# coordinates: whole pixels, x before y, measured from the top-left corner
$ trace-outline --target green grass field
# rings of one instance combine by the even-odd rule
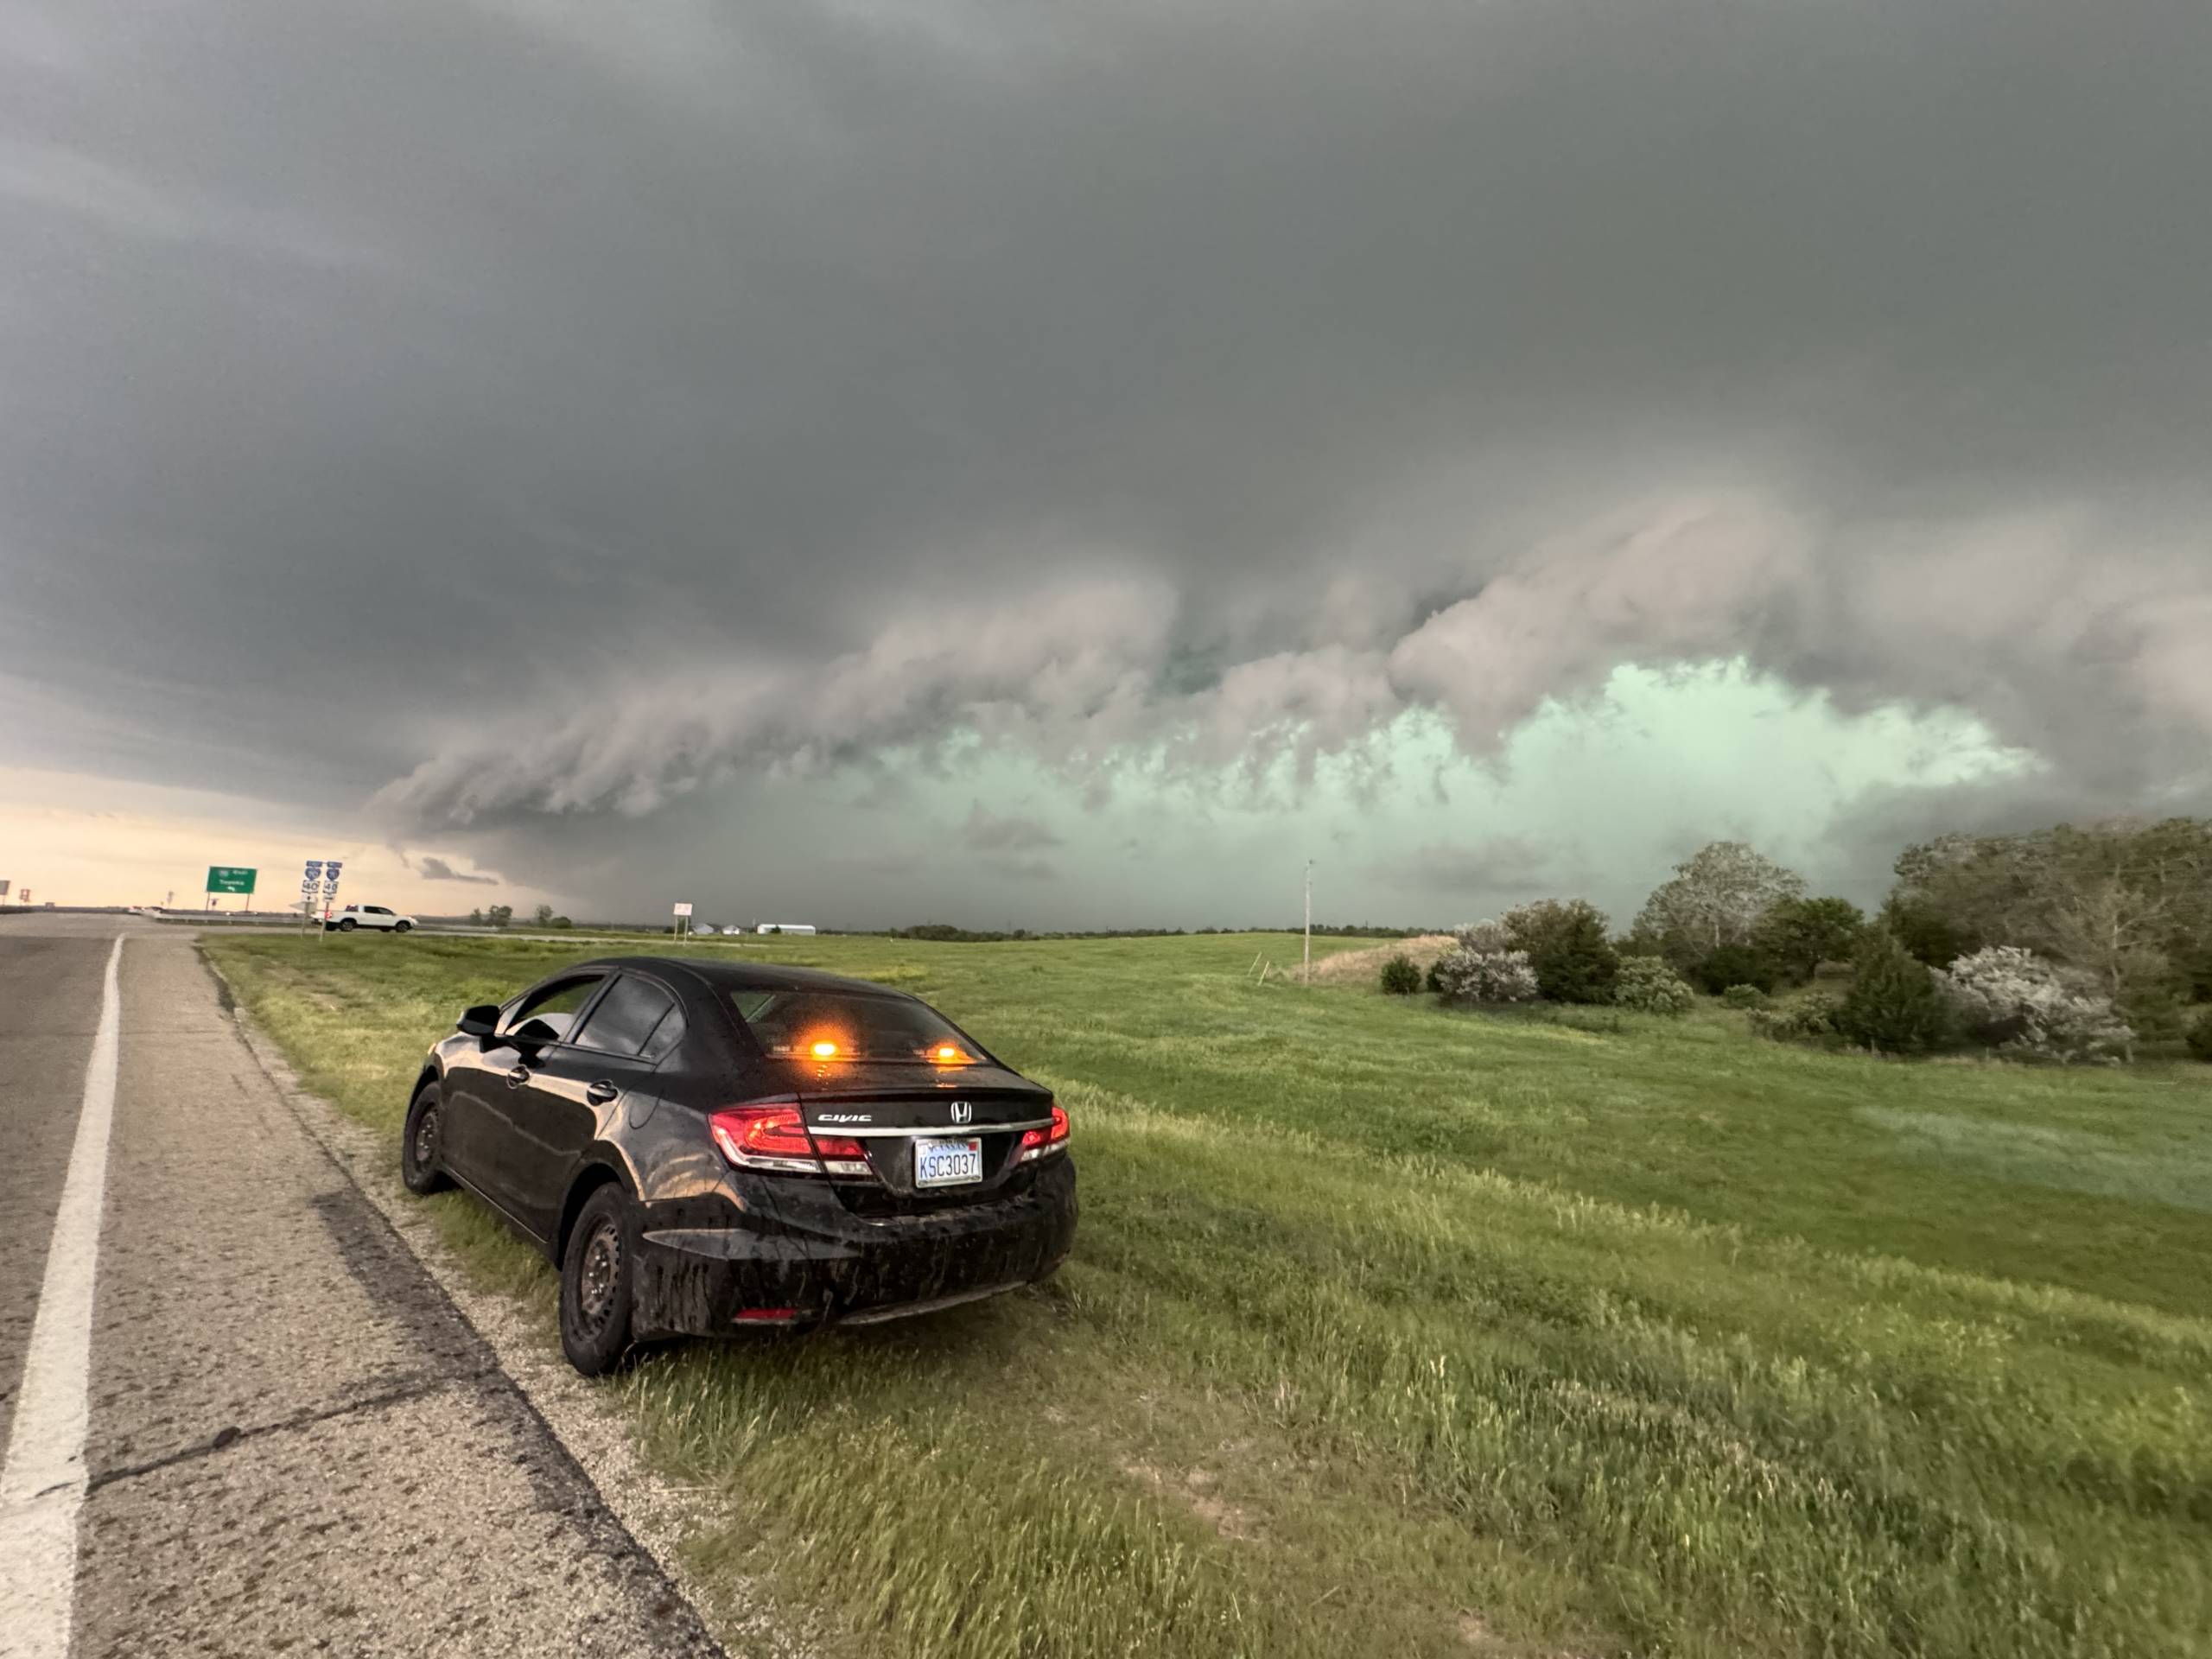
[[[1072,1116],[1084,1208],[1074,1257],[1052,1285],[926,1321],[762,1346],[701,1344],[659,1354],[606,1389],[662,1467],[716,1494],[722,1522],[690,1542],[699,1567],[743,1571],[823,1623],[833,1651],[887,1656],[1798,1655],[2158,1656],[2212,1652],[2212,1067],[2056,1071],[1976,1063],[1904,1065],[1777,1046],[1717,1007],[1676,1022],[1610,1013],[1492,1017],[1354,991],[1248,983],[1254,939],[1226,937],[975,945],[824,938],[742,949],[888,982],[925,995],[1058,1095]],[[316,1089],[394,1138],[423,1048],[468,1003],[498,999],[581,951],[563,945],[362,938],[211,939],[206,950]],[[552,1314],[552,1277],[464,1198],[432,1200],[473,1268]]]

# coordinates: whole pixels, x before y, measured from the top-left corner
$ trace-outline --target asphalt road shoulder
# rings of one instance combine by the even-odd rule
[[[34,953],[46,960],[50,991],[25,995],[0,1016],[0,1041],[51,1046],[54,1073],[84,1077],[90,1018],[112,935],[122,931],[120,1046],[91,1316],[81,1512],[75,1536],[74,1655],[325,1653],[702,1656],[799,1651],[737,1584],[687,1585],[672,1568],[686,1503],[639,1465],[615,1404],[559,1364],[558,1349],[508,1300],[470,1292],[393,1169],[393,1149],[297,1085],[269,1047],[246,1030],[190,939],[174,931],[124,926],[67,945],[0,931],[0,983]],[[70,1089],[0,1095],[11,1130],[28,1148],[28,1198],[60,1182],[78,1105]],[[0,1315],[0,1379],[13,1376],[33,1314],[54,1208],[25,1205],[31,1236]],[[726,1649],[698,1610],[711,1597]]]
[[[580,1378],[567,1363],[550,1319],[506,1294],[477,1287],[439,1238],[434,1219],[399,1180],[397,1147],[302,1085],[273,1041],[242,1010],[226,1012],[255,1065],[308,1133],[414,1258],[499,1364],[505,1378],[569,1457],[636,1546],[650,1554],[671,1586],[705,1617],[728,1653],[771,1659],[803,1659],[814,1647],[806,1632],[772,1611],[751,1582],[721,1573],[709,1581],[691,1573],[683,1562],[682,1543],[689,1531],[727,1524],[727,1513],[655,1475],[639,1458],[627,1422],[607,1397],[607,1386]]]

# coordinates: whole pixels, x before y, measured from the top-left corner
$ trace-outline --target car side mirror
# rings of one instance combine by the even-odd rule
[[[478,1005],[467,1009],[457,1022],[457,1029],[463,1034],[480,1039],[487,1039],[495,1034],[499,1012],[498,1005]]]

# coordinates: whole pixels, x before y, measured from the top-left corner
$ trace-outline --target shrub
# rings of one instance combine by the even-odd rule
[[[1548,1000],[1567,1003],[1600,1004],[1611,1002],[1620,961],[1609,939],[1606,917],[1586,900],[1547,900],[1516,907],[1500,919],[1510,948],[1526,952],[1536,975],[1541,995]]]
[[[1438,963],[1431,963],[1423,979],[1423,988],[1427,993],[1441,995],[1443,991],[1443,987],[1438,969]]]
[[[1836,1014],[1837,1031],[1853,1042],[1881,1052],[1901,1055],[1924,1052],[1943,1045],[1954,1029],[1950,1009],[1932,971],[1916,959],[1896,937],[1884,931],[1872,937],[1859,955],[1855,981]]]
[[[1461,948],[1447,953],[1437,963],[1434,973],[1443,995],[1452,1001],[1484,1003],[1516,1003],[1535,1000],[1538,994],[1536,977],[1526,953],[1514,950],[1479,951]]]
[[[1396,995],[1411,995],[1421,988],[1422,978],[1421,970],[1408,957],[1399,953],[1392,957],[1382,964],[1380,976],[1380,988],[1384,994]]]
[[[1901,941],[1909,953],[1926,965],[1937,968],[1979,949],[1980,942],[1968,929],[1948,918],[1931,904],[1892,896],[1885,905],[1879,917],[1882,926]]]
[[[2023,947],[1990,947],[1959,959],[1936,976],[1937,983],[1961,1028],[1976,1041],[2034,1057],[2060,1060],[2121,1058],[2131,1052],[2135,1034],[2118,1015],[2109,998],[2073,991],[2056,967]]]
[[[1769,1000],[1766,993],[1755,985],[1745,983],[1729,985],[1721,994],[1721,1000],[1729,1007],[1740,1010],[1749,1010],[1765,1007]]]
[[[2212,1065],[2212,1008],[2208,1008],[2197,1017],[2190,1028],[2185,1039],[2189,1053],[2197,1059]]]
[[[1690,985],[1680,977],[1662,958],[1652,956],[1634,956],[1621,961],[1615,986],[1615,1001],[1618,1007],[1641,1012],[1668,1015],[1685,1014],[1694,1005],[1694,994]]]
[[[2139,984],[2131,989],[2125,1001],[2113,1002],[2116,1016],[2133,1031],[2139,1041],[2172,1042],[2184,1038],[2195,1011],[2183,1001],[2179,985],[2170,982]]]
[[[1781,899],[1762,918],[1753,933],[1752,944],[1783,975],[1801,983],[1812,980],[1821,962],[1848,960],[1857,948],[1865,932],[1865,917],[1858,906],[1840,897]]]
[[[2212,941],[2176,951],[2175,957],[2177,994],[2190,1003],[2212,1003]]]
[[[1777,1007],[1754,1011],[1751,1018],[1754,1028],[1768,1037],[1788,1041],[1815,1041],[1837,1035],[1841,1000],[1825,994],[1813,994]]]
[[[1698,984],[1712,995],[1721,995],[1732,985],[1749,985],[1763,992],[1772,992],[1778,979],[1774,963],[1751,946],[1732,944],[1719,947],[1705,957],[1694,968],[1691,974]]]

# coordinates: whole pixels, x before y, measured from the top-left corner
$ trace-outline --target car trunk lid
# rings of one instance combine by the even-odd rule
[[[1030,1176],[1014,1159],[1023,1130],[1050,1123],[1051,1093],[1012,1072],[987,1064],[941,1070],[900,1064],[850,1064],[830,1067],[794,1067],[794,1088],[810,1136],[849,1138],[861,1147],[875,1179],[836,1183],[847,1207],[865,1215],[917,1214],[985,1201],[1027,1188]],[[918,1141],[974,1141],[979,1154],[976,1176],[925,1186],[918,1177]]]

